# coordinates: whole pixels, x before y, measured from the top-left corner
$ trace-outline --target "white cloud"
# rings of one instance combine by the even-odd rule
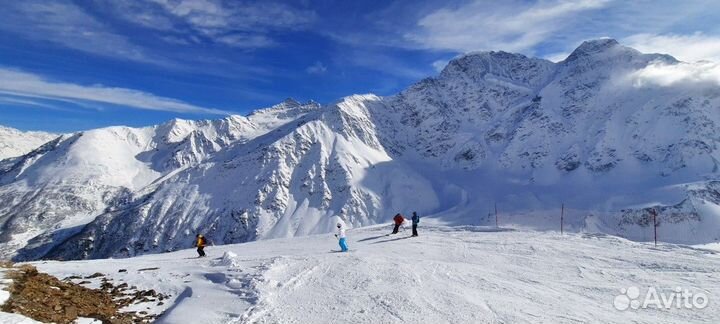
[[[129,0],[116,1],[94,0],[96,7],[100,10],[106,10],[114,16],[134,24],[147,28],[162,31],[170,31],[174,29],[175,25],[170,16],[166,15],[163,9],[159,6],[147,1],[127,1]]]
[[[527,50],[543,41],[554,32],[566,25],[580,12],[598,9],[603,7],[610,1],[606,0],[559,1],[543,1],[528,8],[517,10],[524,4],[520,2],[505,2],[501,5],[492,5],[483,1],[474,1],[454,9],[439,9],[425,16],[418,22],[419,30],[405,35],[408,40],[415,42],[426,48],[451,50],[463,52],[477,50],[500,49],[511,51],[522,51]]]
[[[153,0],[154,4],[163,9],[162,15],[166,15],[175,20],[180,21],[179,25],[190,28],[193,32],[214,41],[227,45],[245,48],[256,47],[267,47],[276,44],[268,36],[269,31],[298,30],[306,28],[316,19],[316,15],[313,11],[294,8],[285,4],[266,1],[248,3],[219,1],[221,0]],[[138,21],[137,17],[132,17],[127,19],[143,25],[147,20],[153,23],[160,23],[164,21],[160,18],[154,19],[148,18]],[[142,12],[149,16],[152,8],[148,8]],[[147,2],[139,1],[143,4],[147,7]],[[164,25],[160,24],[156,29],[160,29]]]
[[[129,60],[157,63],[163,63],[152,58],[141,48],[131,43],[125,37],[113,32],[95,18],[87,14],[80,8],[70,2],[48,2],[32,0],[25,1],[13,1],[5,3],[0,11],[0,29],[31,39],[56,43],[77,50],[99,55]]]
[[[653,63],[642,69],[634,72],[629,76],[635,87],[659,86],[663,87],[684,84],[695,86],[699,84],[707,84],[711,86],[720,86],[720,64],[712,62],[704,61],[705,62],[669,64],[658,62]]]
[[[166,67],[178,68],[181,63],[170,59],[183,57],[182,53],[164,54],[150,46],[134,41],[132,35],[124,34],[126,26],[122,26],[123,22],[153,31],[142,37],[154,37],[172,44],[186,46],[200,44],[215,43],[244,49],[269,47],[275,45],[271,32],[305,29],[317,18],[313,11],[295,8],[281,3],[261,2],[247,3],[216,0],[156,0],[84,1],[82,6],[72,1],[24,0],[4,3],[0,12],[0,32],[8,32],[26,39],[57,44],[68,48],[111,58],[149,63]],[[103,16],[112,16],[117,19],[102,21]]]
[[[58,110],[55,106],[48,104],[40,102],[36,100],[25,98],[18,98],[11,96],[0,96],[0,104],[5,104],[15,106],[38,107],[47,109]]]
[[[314,64],[306,68],[306,72],[309,74],[323,74],[327,72],[327,68],[322,62],[318,61],[317,60]]]
[[[13,98],[21,97],[76,102],[88,102],[129,107],[138,109],[175,112],[182,113],[228,114],[228,112],[216,109],[197,106],[175,99],[159,96],[133,89],[110,87],[99,85],[86,86],[71,83],[53,82],[34,74],[4,68],[0,68],[0,94],[5,94]]]
[[[412,80],[418,80],[426,77],[432,74],[432,70],[427,67],[419,67],[412,64],[412,62],[398,58],[398,57],[389,55],[383,52],[370,49],[358,49],[344,55],[337,57],[336,59],[340,65],[347,64],[365,68],[385,74]]]
[[[227,35],[220,36],[215,39],[216,42],[220,43],[234,47],[251,49],[253,48],[268,47],[276,44],[272,39],[271,39],[263,35],[232,34],[231,34]]]
[[[544,58],[548,60],[556,63],[564,60],[568,57],[570,53],[566,52],[558,52],[560,53],[555,53],[549,54],[544,56]]]
[[[689,35],[667,34],[663,35],[642,33],[644,34],[636,34],[625,38],[621,41],[626,45],[646,53],[657,53],[670,54],[679,59],[685,61],[712,60],[720,63],[720,36],[711,36],[698,32]]]
[[[216,28],[223,29],[230,28],[244,30],[253,28],[274,29],[294,29],[303,27],[315,18],[315,14],[310,11],[298,10],[281,3],[274,3],[267,1],[250,3],[234,2],[225,2],[218,0],[153,0],[177,17],[183,18],[198,29],[205,30],[209,32]]]
[[[433,67],[437,72],[441,72],[447,65],[450,62],[447,60],[436,60],[431,64]]]

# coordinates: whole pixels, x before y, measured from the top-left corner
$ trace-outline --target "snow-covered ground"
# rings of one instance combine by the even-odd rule
[[[639,243],[601,234],[565,234],[469,226],[445,226],[428,217],[421,222],[420,237],[410,238],[408,230],[393,236],[385,236],[391,231],[388,224],[348,230],[350,253],[335,253],[337,242],[331,234],[293,238],[266,240],[207,248],[208,258],[197,259],[194,249],[132,258],[60,262],[52,261],[32,263],[40,269],[61,278],[72,275],[87,275],[97,272],[105,273],[115,281],[173,295],[164,305],[150,307],[149,312],[165,312],[160,323],[283,323],[592,323],[717,323],[720,319],[720,277],[716,274],[720,266],[720,255],[712,250],[680,245]],[[678,286],[695,294],[706,294],[709,304],[703,309],[643,309],[618,311],[613,302],[623,289],[638,287],[643,294],[651,287],[669,296]],[[137,271],[156,267],[160,269]]]
[[[21,315],[10,313],[8,313],[0,312],[0,324],[37,324],[42,322],[35,321],[31,319]]]

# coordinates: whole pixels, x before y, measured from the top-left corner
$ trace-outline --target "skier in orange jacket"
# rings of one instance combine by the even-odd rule
[[[201,234],[197,234],[196,237],[196,241],[194,245],[195,246],[197,247],[197,251],[199,255],[199,257],[205,257],[206,255],[204,251],[205,245],[206,247],[207,242],[206,238]]]

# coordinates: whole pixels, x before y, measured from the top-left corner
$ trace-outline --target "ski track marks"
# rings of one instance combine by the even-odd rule
[[[697,312],[677,310],[645,310],[637,312],[623,312],[613,309],[612,300],[622,289],[631,286],[671,289],[678,286],[696,289],[706,287],[717,295],[720,282],[711,272],[718,264],[718,258],[713,252],[701,251],[670,245],[655,249],[647,245],[608,236],[561,235],[531,232],[476,232],[425,228],[421,237],[408,240],[397,238],[382,240],[383,236],[370,236],[375,230],[358,231],[356,240],[350,242],[359,250],[353,254],[283,259],[265,274],[267,280],[259,287],[261,296],[268,296],[241,323],[332,323],[337,322],[370,323],[585,323],[600,320],[609,324],[635,321],[640,323],[685,321],[714,322],[715,316],[709,309]],[[672,258],[665,259],[663,254],[674,253]],[[708,261],[715,266],[701,265]],[[707,257],[711,260],[702,260],[697,257]]]
[[[401,239],[403,234],[386,240],[387,226],[376,226],[348,231],[349,244],[354,253],[326,253],[336,242],[330,234],[299,238],[271,240],[208,248],[209,258],[187,260],[192,250],[120,260],[36,263],[40,269],[57,275],[84,274],[100,271],[129,284],[173,294],[175,301],[155,311],[166,311],[158,323],[179,323],[191,319],[208,323],[560,323],[679,323],[717,323],[720,312],[720,279],[717,274],[720,263],[720,256],[714,251],[678,245],[661,245],[657,247],[610,236],[495,230],[473,227],[425,226],[420,228],[420,237]],[[669,291],[678,286],[707,294],[711,303],[705,310],[651,309],[632,311],[615,311],[612,301],[621,289],[632,286]],[[136,272],[150,264],[161,269],[154,272]],[[117,273],[117,268],[128,268],[128,273]]]

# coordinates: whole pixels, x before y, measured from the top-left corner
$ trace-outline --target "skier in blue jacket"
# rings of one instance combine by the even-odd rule
[[[417,229],[417,227],[419,223],[420,218],[417,214],[416,212],[413,212],[411,220],[412,220],[412,236],[418,236]]]

